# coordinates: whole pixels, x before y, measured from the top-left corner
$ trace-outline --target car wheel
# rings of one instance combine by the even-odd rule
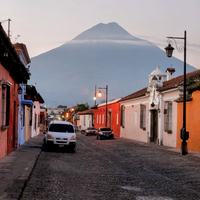
[[[81,133],[82,134],[84,134],[86,132],[82,130]]]

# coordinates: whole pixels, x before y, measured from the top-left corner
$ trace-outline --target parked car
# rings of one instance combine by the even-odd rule
[[[91,134],[94,135],[96,134],[96,129],[93,127],[88,127],[85,131],[85,135],[87,136]]]
[[[100,140],[104,138],[113,139],[114,139],[114,134],[111,129],[107,127],[102,127],[104,128],[98,128],[98,129],[96,133],[96,139],[100,139]]]
[[[44,132],[45,135],[43,141],[43,147],[47,149],[49,149],[52,147],[63,147],[61,148],[67,147],[74,153],[76,149],[76,134],[73,126],[72,123],[64,121],[52,121],[49,125],[47,132]]]

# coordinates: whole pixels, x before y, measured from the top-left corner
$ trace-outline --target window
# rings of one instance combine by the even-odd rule
[[[99,115],[99,124],[101,124],[101,115]]]
[[[5,114],[5,96],[3,92],[2,97],[2,125],[5,125],[5,120],[4,120],[6,112]]]
[[[118,124],[118,114],[117,112],[116,121],[117,126]]]
[[[4,126],[9,126],[10,109],[10,88],[7,84],[3,89],[7,88],[6,89],[6,96],[3,92],[2,95],[2,123],[1,121],[3,127]]]
[[[51,124],[49,128],[49,132],[57,132],[70,133],[74,133],[74,131],[73,126],[69,125],[61,124]]]
[[[6,124],[4,125],[9,126],[9,118],[10,114],[9,116],[10,110],[10,88],[7,84],[6,97]]]
[[[102,124],[104,124],[104,115],[102,115]]]
[[[170,133],[172,133],[172,102],[165,102],[165,106],[164,115],[165,113],[164,118],[164,131]]]
[[[98,114],[97,116],[97,125],[98,123]]]
[[[124,129],[125,125],[125,107],[123,104],[121,107],[121,125]]]
[[[144,130],[146,130],[146,105],[142,105],[141,103],[140,108],[140,128]]]

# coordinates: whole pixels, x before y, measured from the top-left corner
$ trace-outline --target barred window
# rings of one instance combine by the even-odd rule
[[[125,125],[125,107],[123,104],[121,107],[121,125],[124,129]]]
[[[104,124],[104,115],[102,115],[102,124]]]
[[[10,112],[10,86],[7,85],[6,96],[6,126],[9,126],[9,122]]]
[[[4,85],[4,90],[6,87],[6,96],[3,92],[2,95],[2,122],[1,122],[3,126],[9,126],[10,109],[10,86],[6,85],[5,87]]]
[[[99,124],[101,124],[101,115],[99,115]]]
[[[2,125],[5,125],[5,118],[6,114],[5,109],[5,96],[3,92],[2,97]]]
[[[165,113],[164,118],[164,131],[170,133],[172,132],[172,102],[165,102],[165,106],[164,115]]]
[[[141,103],[140,108],[140,128],[144,130],[146,129],[146,105],[142,105]]]

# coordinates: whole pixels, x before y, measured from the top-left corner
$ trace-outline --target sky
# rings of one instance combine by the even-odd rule
[[[200,28],[199,24],[200,16],[200,0],[135,0],[34,0],[30,1],[24,0],[0,0],[0,22],[7,33],[8,25],[7,19],[11,19],[10,29],[11,31],[11,41],[14,43],[18,42],[26,44],[29,54],[31,58],[57,47],[71,40],[84,31],[94,26],[99,23],[103,23],[116,22],[132,35],[152,42],[163,50],[167,45],[167,37],[184,37],[184,31],[187,30],[187,63],[200,70]],[[184,55],[175,49],[174,56],[183,60]],[[183,46],[183,40],[176,40],[178,43],[178,47]],[[174,47],[176,46],[172,43]]]

